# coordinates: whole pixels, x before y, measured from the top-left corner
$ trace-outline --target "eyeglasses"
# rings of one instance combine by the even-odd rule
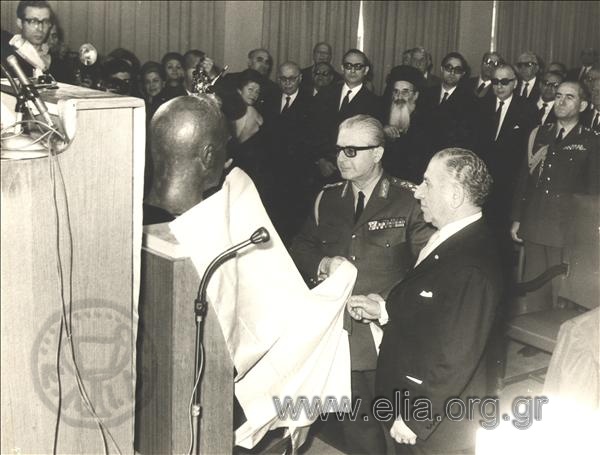
[[[460,66],[453,66],[449,64],[447,64],[442,67],[444,71],[454,74],[459,75],[465,74],[465,70]]]
[[[393,89],[392,94],[398,96],[396,95],[407,96],[411,94],[414,93],[414,90],[409,88],[405,88],[401,90],[397,89]]]
[[[357,151],[366,150],[372,149],[380,146],[381,145],[363,146],[339,146],[337,145],[335,146],[337,154],[341,152],[343,152],[345,156],[349,158],[353,158],[357,156]]]
[[[553,83],[545,81],[541,81],[543,82],[541,83],[544,87],[548,87],[556,89],[560,86],[560,83],[556,82]]]
[[[482,62],[482,63],[487,66],[492,66],[496,67],[500,65],[501,63],[499,60],[487,59]]]
[[[50,19],[46,19],[40,20],[36,18],[25,18],[23,19],[29,26],[47,28],[51,26],[52,25],[52,21]]]
[[[298,79],[299,75],[295,75],[297,76],[284,77],[286,76],[279,76],[279,81],[283,83],[292,83],[296,81]]]
[[[353,64],[348,62],[344,62],[342,66],[343,66],[344,70],[349,71],[351,71],[353,68],[355,71],[359,71],[364,69],[367,65],[362,63],[357,63]]]
[[[501,79],[493,78],[491,80],[491,84],[494,85],[500,85],[498,84],[505,86],[509,85],[511,82],[515,81],[515,78],[510,78],[512,79],[506,78]]]
[[[332,74],[331,73],[330,71],[321,71],[323,72],[318,71],[313,73],[315,74],[313,75],[318,76],[328,77]]]
[[[520,68],[528,67],[532,67],[537,65],[537,62],[533,62],[529,61],[531,62],[519,62],[515,65]]]

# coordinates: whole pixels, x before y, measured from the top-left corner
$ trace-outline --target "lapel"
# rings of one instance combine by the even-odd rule
[[[339,111],[340,116],[344,116],[349,112],[351,112],[353,107],[358,103],[359,103],[365,89],[365,85],[363,84],[361,88],[349,102],[347,106],[343,109]],[[342,84],[342,88],[340,90],[340,96],[338,99],[338,103],[339,103],[342,96],[343,86]]]
[[[504,119],[501,126],[498,136],[498,140],[509,131],[512,130],[515,124],[515,120],[518,109],[518,98],[514,93],[511,102],[508,108]],[[496,100],[494,97],[494,103]]]
[[[389,189],[390,183],[388,175],[383,174],[373,191],[360,217],[354,227],[355,230],[367,222],[372,220],[375,215],[389,204]],[[352,201],[353,199],[353,194],[351,186],[348,191],[352,194]]]
[[[438,264],[443,262],[449,257],[460,254],[465,242],[470,238],[474,237],[484,226],[484,220],[482,218],[477,221],[467,226],[447,239],[429,254],[418,266],[413,269],[409,270],[403,281],[405,283],[420,276],[429,271]]]

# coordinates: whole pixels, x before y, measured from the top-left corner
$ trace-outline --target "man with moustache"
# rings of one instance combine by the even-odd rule
[[[306,67],[301,70],[302,77],[301,88],[309,93],[315,88],[315,82],[314,75],[317,70],[317,66],[322,63],[330,64],[332,59],[332,49],[330,44],[322,41],[316,44],[313,49],[313,65]],[[332,80],[336,82],[342,79],[341,75],[332,69]]]
[[[317,96],[318,92],[326,87],[330,86],[334,81],[335,74],[337,74],[333,68],[329,63],[322,62],[317,64],[313,67],[312,80],[312,92],[309,93],[313,96]]]
[[[392,69],[387,78],[387,84],[383,97],[387,105],[386,121],[384,129],[386,137],[386,147],[383,162],[384,169],[390,174],[400,178],[415,182],[419,182],[427,162],[433,153],[433,138],[424,114],[418,103],[419,97],[424,88],[424,80],[421,72],[412,66],[401,65]]]
[[[299,236],[295,239],[290,252],[298,268],[311,287],[332,274],[342,261],[349,259],[359,270],[353,293],[360,294],[376,293],[385,296],[392,285],[400,280],[413,264],[420,250],[433,231],[423,220],[419,205],[412,195],[413,184],[392,177],[383,171],[381,163],[384,139],[383,127],[377,119],[366,115],[357,115],[342,122],[337,139],[337,161],[343,181],[325,186],[316,199],[313,214],[304,226]],[[377,360],[377,347],[381,338],[381,331],[377,325],[353,321],[347,313],[344,325],[349,334],[353,400],[360,398],[359,420],[351,421],[347,415],[342,424],[345,453],[370,454],[386,453],[386,447],[382,425],[374,418],[370,405],[373,397],[374,371]],[[327,421],[324,428],[336,423]],[[361,418],[364,413],[368,420]]]
[[[524,244],[525,251],[524,280],[532,279],[550,267],[562,263],[566,232],[570,224],[571,196],[576,193],[595,194],[600,193],[600,132],[594,132],[580,122],[580,115],[586,108],[589,102],[587,91],[581,82],[566,81],[558,87],[554,104],[556,122],[540,126],[531,132],[527,156],[522,166],[513,204],[511,234],[513,240]],[[528,294],[528,307],[533,311],[550,308],[557,302],[558,283],[552,281],[538,290]]]

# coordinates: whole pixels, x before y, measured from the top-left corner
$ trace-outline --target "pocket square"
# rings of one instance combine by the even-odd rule
[[[432,298],[433,296],[433,292],[431,291],[427,291],[423,290],[419,295],[422,297],[428,298]]]
[[[420,385],[424,382],[422,380],[415,378],[411,376],[406,375],[406,378],[415,383]]]
[[[519,129],[520,128],[519,125],[516,125],[512,128],[515,129]]]

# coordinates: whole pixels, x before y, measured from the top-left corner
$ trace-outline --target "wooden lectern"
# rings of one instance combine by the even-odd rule
[[[187,453],[190,443],[189,408],[193,385],[194,364],[195,328],[194,303],[200,280],[191,260],[182,252],[166,223],[144,227],[144,246],[142,252],[142,271],[140,301],[140,328],[138,340],[138,382],[138,408],[136,414],[136,450],[141,454]],[[209,303],[208,313],[204,321],[204,368],[200,386],[202,411],[200,425],[199,454],[232,454],[233,444],[233,365],[214,311]]]
[[[56,157],[64,177],[64,188],[58,173],[51,179],[51,158],[19,159],[18,151],[10,160],[3,154],[1,166],[1,453],[52,453],[56,435],[56,453],[83,454],[100,454],[104,452],[102,440],[94,419],[84,405],[78,390],[69,341],[63,336],[59,347],[63,294],[66,316],[72,327],[72,338],[76,363],[91,403],[123,454],[133,454],[135,379],[135,351],[142,221],[141,217],[145,135],[145,114],[143,100],[61,84],[59,89],[41,95],[54,115],[64,106],[70,118],[64,118],[74,129],[74,139],[70,147]],[[14,106],[14,97],[3,91],[1,100],[5,106]],[[109,453],[117,452],[106,434]],[[55,433],[60,408],[59,430]]]

